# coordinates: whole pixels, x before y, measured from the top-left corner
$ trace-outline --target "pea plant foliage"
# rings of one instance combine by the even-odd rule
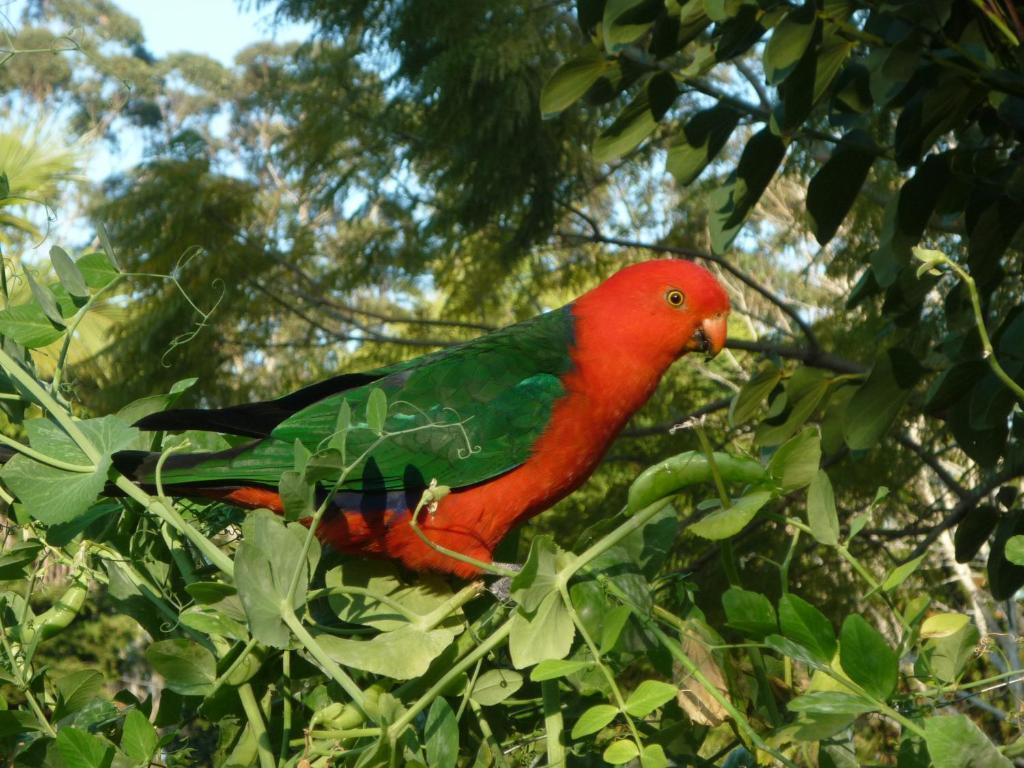
[[[279,482],[287,513],[248,512],[166,496],[160,482],[148,493],[112,469],[111,454],[122,449],[177,451],[226,446],[221,437],[198,433],[153,438],[131,426],[140,417],[171,405],[191,382],[98,417],[79,414],[67,397],[67,355],[81,320],[106,297],[140,277],[121,274],[109,247],[74,258],[57,247],[52,252],[55,281],[8,269],[2,281],[25,280],[26,301],[0,309],[0,402],[10,426],[0,438],[9,457],[0,474],[12,528],[0,562],[0,751],[17,766],[429,766],[433,767],[538,765],[855,766],[863,744],[882,744],[899,767],[1010,766],[1022,748],[997,745],[984,728],[957,708],[959,694],[994,683],[979,676],[974,650],[980,635],[968,615],[944,612],[925,595],[900,592],[919,560],[880,575],[864,567],[848,548],[867,518],[841,526],[816,427],[806,427],[769,453],[747,456],[736,444],[714,452],[699,423],[691,427],[701,447],[666,459],[637,476],[618,516],[598,521],[575,543],[535,535],[519,571],[493,566],[471,583],[401,572],[389,562],[349,559],[322,549],[314,531],[331,509],[326,501],[363,457],[349,454],[347,437],[358,429],[372,431],[377,445],[394,437],[383,428],[390,403],[376,391],[363,414],[341,405],[334,437],[315,454],[297,447],[294,466]],[[142,697],[91,668],[58,673],[46,648],[86,617],[88,601],[101,598],[135,623],[154,682]],[[789,571],[800,540],[843,560],[865,609],[837,621],[790,588]],[[781,529],[791,542],[774,583],[747,583],[730,539],[757,524]],[[714,601],[702,600],[673,554],[680,536],[696,537],[718,550],[727,586]],[[767,395],[756,378],[739,394],[733,416],[741,419]],[[67,574],[57,591],[42,592],[40,575],[59,564]],[[58,359],[53,376],[40,378],[35,363],[45,353]],[[422,520],[445,489],[431,488],[416,513]],[[507,590],[486,588],[503,577]]]

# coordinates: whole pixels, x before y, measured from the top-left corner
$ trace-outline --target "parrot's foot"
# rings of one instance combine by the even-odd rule
[[[511,582],[513,577],[508,576],[504,576],[491,583],[488,589],[500,602],[507,602],[510,598]],[[509,563],[499,563],[495,562],[495,565],[519,574],[523,567],[521,564]]]

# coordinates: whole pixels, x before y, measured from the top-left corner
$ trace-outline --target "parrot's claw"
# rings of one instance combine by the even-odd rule
[[[504,576],[491,583],[487,589],[500,601],[505,602],[510,601],[511,583],[513,577],[509,576]],[[521,564],[509,563],[496,563],[494,565],[518,573],[524,568]]]

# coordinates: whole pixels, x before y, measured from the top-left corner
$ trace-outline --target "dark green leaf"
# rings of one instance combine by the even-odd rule
[[[840,662],[843,669],[850,678],[872,696],[881,701],[886,701],[895,691],[898,675],[898,660],[895,653],[883,637],[858,614],[846,616],[840,632]]]
[[[120,747],[122,751],[130,757],[137,761],[148,765],[155,753],[159,743],[159,737],[156,730],[146,717],[138,709],[131,709],[125,717]]]
[[[727,105],[719,105],[697,113],[685,125],[677,141],[670,146],[667,153],[666,168],[680,184],[687,185],[693,182],[710,162],[717,156],[728,140],[742,115],[735,109]]]
[[[616,53],[622,48],[634,42],[651,27],[657,14],[657,3],[653,3],[648,0],[606,0],[602,22],[603,36],[606,49],[611,53]]]
[[[731,587],[722,594],[722,603],[728,624],[739,631],[756,639],[763,639],[766,635],[778,632],[778,623],[775,611],[770,601],[763,594],[742,589],[738,587]]]
[[[810,529],[812,534],[817,541],[828,546],[835,546],[839,540],[839,523],[831,481],[824,470],[819,470],[812,481],[808,489],[807,504],[807,512]]]
[[[763,58],[766,78],[769,84],[778,84],[795,68],[810,44],[814,34],[816,20],[813,6],[805,5],[792,10],[773,30],[771,37],[765,46]]]
[[[820,437],[816,428],[810,427],[782,445],[773,455],[768,466],[769,473],[776,478],[785,493],[809,485],[817,475],[821,458]]]
[[[711,540],[720,540],[736,535],[750,522],[761,508],[773,497],[769,491],[754,491],[735,500],[729,508],[721,508],[709,514],[689,527],[690,532],[703,538]]]
[[[858,195],[877,153],[873,140],[865,131],[855,130],[846,134],[836,146],[831,156],[809,183],[806,200],[807,209],[812,221],[814,234],[819,244],[824,245],[832,239]]]
[[[1001,517],[991,544],[989,558],[987,566],[989,589],[996,600],[1010,599],[1024,584],[1024,567],[1012,563],[1006,557],[1006,544],[1013,536],[1024,535],[1024,511],[1015,510]]]
[[[43,548],[41,542],[35,539],[18,542],[7,548],[0,557],[0,580],[18,580],[25,576],[26,570],[35,560],[39,553]]]
[[[74,727],[63,727],[57,734],[56,743],[57,749],[63,759],[65,768],[110,768],[114,755],[114,748],[106,740]]]
[[[216,678],[216,660],[209,651],[193,642],[181,638],[154,642],[146,650],[146,658],[156,671],[163,676],[169,689],[185,696],[202,696],[209,693]]]
[[[995,529],[1000,517],[996,508],[991,505],[979,505],[970,511],[957,528],[954,538],[956,560],[960,563],[966,563],[973,559]]]
[[[779,615],[781,631],[784,636],[809,650],[818,661],[824,664],[830,663],[836,651],[836,641],[833,627],[825,616],[813,605],[793,594],[784,594],[779,602]]]
[[[279,493],[284,510],[284,518],[288,521],[294,521],[312,516],[313,510],[315,486],[307,482],[303,473],[295,470],[289,470],[282,473],[278,488]]]
[[[911,387],[902,386],[897,377],[896,367],[908,354],[898,349],[893,349],[881,354],[866,381],[855,393],[847,405],[844,420],[844,439],[851,450],[867,450],[873,447],[888,430],[911,393]]]

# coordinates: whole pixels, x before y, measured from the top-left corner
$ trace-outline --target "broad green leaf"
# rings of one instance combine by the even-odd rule
[[[839,538],[839,525],[832,485],[828,475],[824,470],[818,470],[808,489],[807,504],[807,512],[810,529],[812,534],[817,541],[828,546],[834,546],[838,544]]]
[[[564,63],[553,73],[542,89],[540,97],[540,111],[546,117],[560,113],[581,98],[607,70],[608,64],[604,57],[595,49],[591,48],[579,57]]]
[[[1001,516],[991,541],[987,565],[988,587],[993,597],[998,600],[1009,599],[1024,585],[1024,566],[1015,564],[1006,558],[1006,544],[1013,536],[1024,535],[1024,510],[1016,508]]]
[[[910,359],[908,354],[898,350],[891,350],[880,355],[866,381],[855,393],[847,405],[844,421],[844,437],[849,448],[854,451],[867,450],[873,447],[888,430],[904,404],[910,396],[913,382],[907,382],[910,386],[900,385],[897,367]]]
[[[832,239],[856,199],[877,154],[877,149],[869,134],[859,129],[847,133],[836,146],[831,156],[809,182],[806,201],[807,210],[811,218],[814,233],[819,244],[824,245]]]
[[[722,594],[722,603],[728,624],[739,631],[756,639],[763,639],[766,635],[778,632],[778,624],[774,607],[765,595],[735,587],[731,587]]]
[[[781,423],[776,423],[777,419],[769,417],[758,424],[755,436],[755,443],[760,446],[776,446],[788,440],[802,428],[813,414],[828,393],[832,378],[826,371],[806,366],[798,368],[785,383],[785,403],[789,411]]]
[[[750,212],[761,197],[768,184],[774,176],[786,153],[786,145],[766,127],[749,139],[734,173],[717,189],[709,196],[709,227],[713,251],[719,255],[728,249]]]
[[[351,427],[351,407],[346,399],[342,399],[338,412],[335,425],[335,430],[328,442],[328,448],[337,450],[341,457],[341,462],[343,466],[346,462],[347,437],[348,432]]]
[[[440,696],[434,699],[428,712],[424,726],[424,736],[425,748],[428,764],[432,768],[455,768],[459,755],[459,728],[453,711],[445,699]]]
[[[63,326],[56,326],[36,303],[30,303],[14,306],[0,311],[0,333],[14,341],[29,349],[44,347],[54,342],[65,333]]]
[[[204,696],[212,691],[212,685],[216,679],[216,660],[208,650],[191,641],[179,638],[154,642],[147,649],[145,654],[148,661],[158,673],[165,678],[167,688],[184,696]]]
[[[535,611],[542,601],[557,588],[557,572],[574,557],[557,546],[549,535],[541,535],[533,540],[527,560],[522,569],[511,581],[511,597],[528,613]]]
[[[736,535],[751,521],[756,514],[771,498],[772,494],[767,491],[755,491],[734,501],[728,509],[718,509],[690,526],[689,530],[694,534],[710,540],[720,540]]]
[[[650,28],[654,20],[654,16],[651,12],[650,5],[643,0],[607,0],[604,6],[602,25],[603,37],[606,49],[611,53],[615,53],[636,40]]]
[[[312,483],[307,482],[303,472],[292,470],[283,472],[278,486],[278,490],[284,510],[284,518],[288,521],[294,521],[312,516],[315,494],[315,487]]]
[[[677,94],[676,86],[668,73],[660,73],[649,80],[643,90],[625,107],[621,111],[611,125],[602,132],[595,141],[592,149],[594,160],[601,163],[608,162],[624,155],[636,147],[653,132],[662,116]]]
[[[621,739],[611,743],[604,751],[602,756],[605,761],[613,765],[619,765],[627,763],[638,756],[639,752],[633,740]]]
[[[339,593],[332,593],[328,599],[330,607],[342,621],[369,626],[386,632],[409,625],[410,619],[395,610],[392,604],[397,603],[411,616],[416,617],[413,623],[423,629],[434,628],[427,621],[429,615],[442,608],[453,595],[449,585],[440,577],[430,574],[420,574],[410,586],[399,578],[397,569],[393,563],[382,561],[356,560],[345,563],[344,568],[332,568],[325,576],[326,587],[340,588]],[[461,611],[457,611],[439,626],[458,628],[462,626]],[[355,587],[370,594],[345,594],[345,587]],[[388,599],[386,604],[374,596]]]
[[[518,672],[507,669],[491,669],[480,675],[475,682],[469,697],[482,706],[492,706],[500,703],[516,693],[523,686],[523,676]]]
[[[303,604],[311,575],[315,571],[320,552],[319,544],[315,539],[304,562],[302,553],[307,530],[297,522],[286,526],[270,510],[257,510],[248,514],[242,528],[243,536],[235,557],[235,583],[253,635],[261,642],[276,648],[287,648],[290,641],[290,632],[282,619],[282,602],[287,598],[295,570],[300,567],[298,584],[291,602],[292,608],[297,609]]]
[[[1015,565],[1024,566],[1024,535],[1015,535],[1007,539],[1004,550],[1006,559]]]
[[[775,27],[769,40],[765,46],[763,58],[766,79],[770,85],[778,84],[795,68],[810,44],[815,30],[815,15],[812,6],[802,6],[792,11]]]
[[[906,579],[923,563],[925,556],[923,555],[919,557],[898,566],[888,575],[882,585],[883,591],[891,591],[901,586]]]
[[[735,426],[745,423],[756,415],[765,399],[772,392],[782,379],[782,370],[778,367],[771,363],[766,363],[743,386],[730,404],[729,415],[730,424]]]
[[[957,563],[966,563],[974,558],[995,529],[1000,517],[998,510],[992,505],[982,504],[972,509],[957,527],[954,537],[955,555]]]
[[[110,768],[114,755],[114,747],[104,739],[74,727],[64,727],[58,731],[56,741],[57,750],[63,760],[65,768]]]
[[[612,608],[603,615],[599,649],[602,654],[609,653],[615,646],[632,612],[630,606],[620,605]]]
[[[95,291],[106,287],[119,277],[120,273],[104,253],[98,251],[83,255],[75,264],[83,277],[87,287]]]
[[[925,619],[920,628],[920,635],[922,639],[941,638],[947,637],[960,631],[971,622],[967,614],[953,613],[941,613],[932,615]]]
[[[647,744],[644,748],[641,754],[641,768],[668,768],[671,764],[668,759],[663,747],[659,744]]]
[[[915,664],[915,671],[921,678],[933,677],[944,683],[953,683],[962,676],[968,663],[974,658],[980,634],[976,626],[969,623],[960,629],[946,636],[929,639],[925,644]]]
[[[382,389],[375,388],[369,393],[367,404],[367,424],[368,428],[379,435],[383,433],[384,425],[386,420],[388,407],[386,395]]]
[[[829,664],[836,651],[836,642],[834,630],[827,618],[813,605],[793,594],[784,594],[779,602],[779,616],[782,635],[808,649],[820,663]]]
[[[645,717],[659,707],[676,698],[679,689],[674,685],[656,680],[645,680],[629,695],[625,703],[626,710],[630,715],[640,718]]]
[[[675,178],[679,184],[686,185],[692,183],[723,148],[742,116],[740,112],[727,105],[720,105],[699,112],[690,119],[683,128],[677,140],[670,145],[667,153],[666,168]]]
[[[122,751],[135,760],[148,765],[154,755],[159,744],[159,737],[156,730],[146,717],[138,709],[131,709],[125,717],[120,745]]]
[[[88,298],[90,292],[81,272],[73,260],[64,249],[56,245],[51,247],[50,254],[51,262],[61,284],[70,295],[80,298]]]
[[[929,755],[935,768],[1012,768],[1012,762],[1001,754],[994,744],[972,721],[962,714],[929,717],[924,723],[925,737]]]
[[[85,513],[96,500],[105,487],[111,464],[111,454],[132,444],[139,432],[113,416],[76,422],[79,428],[102,456],[93,472],[70,472],[39,463],[22,455],[18,455],[9,460],[0,471],[0,477],[15,494],[33,518],[50,525],[71,521]],[[37,419],[25,423],[31,446],[47,455],[65,462],[86,466],[91,463],[87,457],[67,435],[47,419]]]
[[[571,737],[577,739],[598,732],[612,722],[619,713],[618,707],[608,704],[598,704],[589,708],[582,713],[572,728]]]
[[[872,696],[882,701],[888,700],[895,690],[898,678],[898,660],[895,653],[881,634],[859,615],[854,614],[846,617],[841,628],[839,649],[842,668],[853,682],[859,685]]]
[[[769,473],[778,480],[784,493],[810,485],[817,474],[821,458],[820,437],[816,428],[809,427],[783,444],[773,455],[768,466]]]
[[[530,675],[531,681],[537,682],[569,676],[593,665],[593,662],[587,660],[549,659],[541,662],[535,666]]]
[[[368,640],[357,640],[324,634],[317,637],[318,641],[332,658],[345,666],[400,680],[407,680],[420,677],[426,672],[431,662],[440,655],[450,645],[456,634],[456,629],[442,628],[427,630],[408,625],[394,630],[382,633]]]
[[[45,286],[39,284],[35,279],[30,271],[26,270],[24,275],[36,302],[43,312],[46,317],[54,324],[63,329],[65,325],[64,318],[61,312],[56,299],[50,289]]]
[[[532,615],[528,617],[521,608],[513,617],[509,642],[509,650],[513,665],[517,670],[535,665],[545,660],[565,658],[570,652],[575,635],[575,627],[559,593],[551,592],[545,597]]]
[[[54,719],[61,719],[80,710],[101,693],[104,683],[103,675],[99,671],[90,669],[85,669],[69,673],[58,679],[56,684],[60,695],[58,704]]]
[[[878,710],[878,705],[869,700],[850,694],[839,691],[817,691],[804,694],[790,701],[787,706],[792,712],[802,712],[822,714],[841,714],[856,715]]]
[[[203,606],[192,606],[181,613],[180,618],[183,625],[196,630],[204,634],[213,634],[232,639],[245,641],[249,640],[249,634],[243,624],[238,621],[211,607]]]
[[[207,605],[219,602],[225,598],[237,594],[237,591],[234,586],[220,582],[194,582],[185,586],[185,591],[198,602]]]
[[[27,568],[33,563],[43,547],[42,543],[36,539],[32,539],[25,541],[17,542],[7,548],[0,557],[0,580],[18,580],[25,576]]]

